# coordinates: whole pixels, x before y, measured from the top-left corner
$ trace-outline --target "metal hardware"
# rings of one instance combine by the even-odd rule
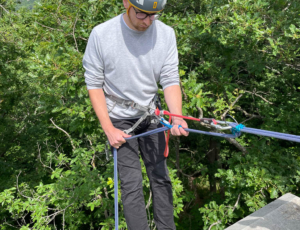
[[[212,121],[210,125],[219,130],[230,130],[232,127],[225,121],[221,121],[215,120],[217,124],[216,124],[213,122]]]

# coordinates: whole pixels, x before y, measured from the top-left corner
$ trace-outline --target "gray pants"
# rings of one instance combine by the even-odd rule
[[[150,230],[147,221],[147,214],[145,208],[145,202],[143,192],[141,167],[139,159],[139,149],[145,165],[150,183],[151,190],[153,195],[154,220],[158,230],[175,230],[175,227],[173,213],[173,201],[171,180],[168,175],[168,170],[166,164],[166,159],[163,155],[165,147],[165,137],[163,132],[135,139],[129,140],[118,149],[118,172],[121,183],[122,203],[123,203],[125,219],[129,230]],[[134,134],[138,134],[155,129],[162,126],[150,122],[150,119],[146,119],[134,130]],[[124,130],[133,126],[137,119],[127,120],[122,120],[111,118],[113,125],[120,130]]]

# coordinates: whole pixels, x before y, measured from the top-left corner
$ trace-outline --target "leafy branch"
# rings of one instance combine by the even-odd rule
[[[232,209],[232,211],[233,213],[238,204],[240,199],[241,193],[238,195],[238,197],[235,204]],[[220,224],[222,221],[223,220],[218,220],[218,221],[210,225],[209,229],[207,230],[211,230],[213,226]],[[226,216],[229,210],[227,210],[225,214]]]
[[[64,132],[68,137],[70,141],[73,148],[74,151],[76,149],[73,143],[71,136],[63,129],[56,125],[52,119],[52,117],[50,120],[55,127],[60,130]]]
[[[5,9],[3,5],[0,4],[0,6],[7,14],[11,13],[6,9]]]

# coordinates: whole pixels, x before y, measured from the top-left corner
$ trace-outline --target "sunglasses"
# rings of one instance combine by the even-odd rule
[[[161,15],[159,14],[153,13],[155,14],[149,14],[144,12],[138,11],[134,8],[136,7],[132,7],[134,10],[136,14],[136,18],[143,20],[144,19],[148,17],[149,15],[149,19],[152,21],[153,21],[159,18]]]

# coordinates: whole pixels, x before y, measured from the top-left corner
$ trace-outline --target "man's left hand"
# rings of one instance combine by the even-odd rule
[[[181,118],[174,118],[172,123],[173,127],[171,130],[171,134],[174,136],[180,136],[182,135],[187,136],[190,134],[184,130],[184,128],[188,128],[188,126],[185,120]],[[178,128],[179,126],[180,125],[183,127]]]

